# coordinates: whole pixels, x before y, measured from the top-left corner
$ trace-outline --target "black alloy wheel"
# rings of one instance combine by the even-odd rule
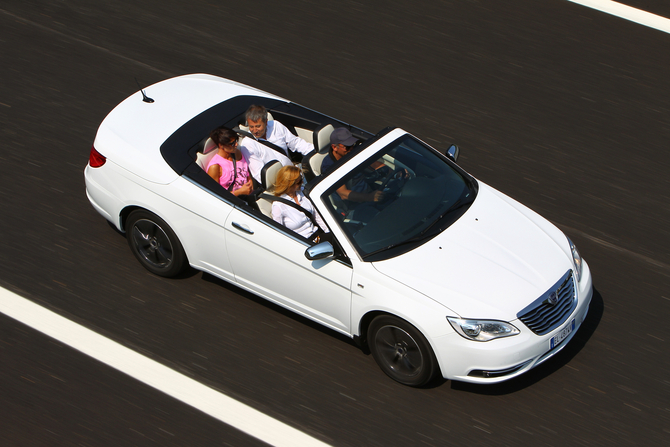
[[[145,210],[135,210],[128,216],[126,228],[126,236],[131,250],[140,263],[149,271],[157,275],[165,277],[172,277],[181,273],[188,264],[186,256],[182,246],[172,229],[159,217]]]
[[[371,323],[368,332],[368,345],[375,360],[380,367],[388,376],[405,385],[417,387],[428,384],[436,375],[439,370],[435,356],[425,337],[412,325],[397,317],[389,315],[377,316]]]

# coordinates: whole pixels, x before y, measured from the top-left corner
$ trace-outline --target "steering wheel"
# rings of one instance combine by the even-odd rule
[[[384,191],[392,180],[409,179],[409,173],[407,173],[405,169],[401,168],[397,168],[390,171],[386,176],[382,182],[379,190]]]

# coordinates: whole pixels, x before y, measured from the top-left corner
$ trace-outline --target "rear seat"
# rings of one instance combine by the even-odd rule
[[[261,180],[262,186],[265,190],[266,193],[270,194],[275,182],[278,171],[282,168],[282,164],[277,160],[272,160],[263,167],[261,171]],[[262,194],[256,202],[262,213],[271,218],[272,218],[272,202],[262,197]]]

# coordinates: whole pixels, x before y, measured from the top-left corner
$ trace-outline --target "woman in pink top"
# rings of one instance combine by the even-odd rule
[[[249,169],[248,160],[246,160],[238,147],[238,134],[226,127],[220,127],[215,129],[210,133],[210,137],[217,146],[219,150],[209,162],[206,168],[208,175],[218,182],[225,188],[236,196],[245,195],[250,194],[253,189],[253,185]]]

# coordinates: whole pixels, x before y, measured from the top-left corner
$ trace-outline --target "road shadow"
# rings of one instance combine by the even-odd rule
[[[173,277],[170,277],[171,280],[181,280],[191,278],[200,272],[199,271],[189,266],[187,266],[181,273]],[[107,225],[114,230],[115,233],[122,238],[127,241],[127,237],[125,233],[119,230],[112,222],[106,221]]]
[[[604,303],[602,297],[594,286],[593,295],[588,314],[581,326],[568,345],[555,355],[538,366],[518,377],[502,383],[488,385],[451,381],[451,389],[483,395],[499,396],[516,392],[531,386],[564,367],[580,352],[595,332],[602,318],[604,311]]]
[[[588,314],[582,325],[567,346],[558,353],[537,367],[514,379],[496,384],[475,384],[455,381],[451,381],[451,388],[455,390],[484,395],[498,396],[513,393],[531,386],[564,367],[580,352],[595,332],[602,318],[604,311],[604,303],[602,297],[595,287]],[[235,285],[207,273],[202,272],[202,280],[226,289],[272,311],[277,312],[290,319],[359,349],[364,355],[370,355],[370,351],[365,345],[361,345],[345,335],[331,329],[243,289]],[[437,388],[449,381],[441,377],[437,377],[420,389],[427,389]]]
[[[207,273],[202,272],[202,280],[224,288],[233,293],[241,296],[255,303],[280,314],[297,322],[307,326],[322,333],[337,339],[357,348],[362,348],[352,338],[326,327],[312,320],[302,316],[294,312],[274,303],[245,290],[233,284]]]

